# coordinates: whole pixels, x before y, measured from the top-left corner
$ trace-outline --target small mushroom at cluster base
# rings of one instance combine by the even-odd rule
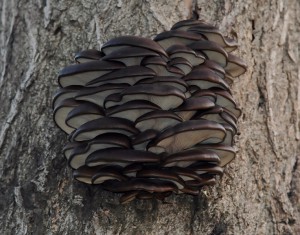
[[[236,41],[223,35],[218,28],[201,20],[183,20],[173,25],[171,29],[157,35],[153,40],[135,36],[121,36],[110,40],[103,45],[101,50],[88,49],[75,54],[75,64],[63,68],[58,75],[59,90],[53,98],[54,121],[68,136],[68,142],[62,150],[73,173],[73,178],[80,182],[94,185],[108,191],[121,194],[120,203],[125,204],[135,200],[144,200],[155,199],[163,201],[172,194],[185,194],[197,196],[203,187],[215,185],[223,174],[225,166],[235,159],[237,152],[234,137],[238,132],[237,123],[242,111],[233,97],[230,86],[235,79],[246,72],[247,67],[244,61],[232,53],[239,47]]]

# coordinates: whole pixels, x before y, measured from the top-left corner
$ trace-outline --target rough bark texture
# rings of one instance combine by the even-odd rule
[[[300,234],[300,76],[299,69],[300,3],[296,0],[246,0],[214,1],[198,0],[196,7],[205,20],[213,22],[229,35],[237,38],[240,44],[237,54],[247,61],[249,68],[247,73],[235,81],[232,87],[234,96],[243,108],[243,115],[239,122],[240,135],[235,142],[240,151],[233,163],[226,167],[226,172],[216,187],[206,188],[198,197],[172,196],[166,205],[156,201],[137,201],[127,205],[119,205],[118,196],[74,181],[61,151],[67,137],[53,124],[51,103],[52,95],[57,89],[57,74],[59,69],[71,63],[75,52],[89,48],[99,49],[102,43],[115,36],[128,34],[151,37],[159,32],[169,29],[173,23],[188,18],[195,3],[190,0],[147,1],[133,0],[98,1],[94,0],[1,0],[0,5],[0,97],[1,103],[0,124],[0,234],[277,234]]]

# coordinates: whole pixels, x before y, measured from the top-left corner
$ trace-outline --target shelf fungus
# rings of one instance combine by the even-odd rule
[[[87,184],[97,185],[105,190],[121,194],[120,203],[127,203],[133,200],[157,199],[163,200],[172,194],[181,194],[198,195],[204,185],[214,185],[223,173],[225,166],[235,158],[234,137],[237,132],[237,121],[241,114],[241,110],[233,97],[230,87],[235,78],[245,73],[247,68],[244,61],[232,53],[238,46],[237,42],[223,35],[218,28],[201,20],[184,20],[173,25],[170,31],[160,33],[153,40],[134,36],[122,36],[110,40],[103,45],[100,51],[93,49],[84,50],[76,54],[75,63],[62,69],[57,77],[60,88],[53,98],[54,120],[58,127],[68,135],[68,142],[62,151],[73,171],[74,179]]]

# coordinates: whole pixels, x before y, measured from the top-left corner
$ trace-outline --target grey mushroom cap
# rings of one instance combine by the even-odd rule
[[[131,148],[130,138],[125,135],[117,133],[105,133],[107,134],[103,134],[96,137],[90,141],[78,143],[80,144],[74,147],[70,153],[68,157],[68,162],[70,166],[71,167],[75,169],[83,165],[85,165],[86,158],[92,153],[98,150],[103,149],[115,147],[118,148],[127,148],[127,149]],[[74,142],[77,143],[79,142]]]
[[[146,148],[149,142],[156,137],[159,132],[159,131],[151,129],[148,129],[148,130],[141,132],[133,137],[132,142],[133,148],[137,150],[142,150],[146,151]]]
[[[183,92],[187,92],[188,86],[188,84],[181,78],[180,78],[173,76],[156,76],[152,78],[147,78],[139,81],[136,85],[139,84],[159,84],[164,85],[162,84],[169,85],[170,85],[181,90]]]
[[[115,50],[117,50],[121,47],[128,46],[133,46],[145,48],[153,51],[161,55],[166,61],[168,60],[168,56],[165,51],[159,44],[154,41],[150,39],[140,37],[136,36],[121,36],[110,40],[103,45],[101,49],[106,55],[110,53]]]
[[[157,163],[160,161],[160,157],[156,154],[149,152],[142,151],[129,149],[115,148],[110,148],[106,149],[103,149],[96,151],[89,155],[87,159],[86,160],[86,165],[91,166],[95,166],[109,163],[112,164],[116,165],[120,165],[124,167],[129,165],[133,163]]]
[[[153,77],[157,74],[150,69],[142,66],[129,66],[131,67],[126,67],[112,72],[92,80],[85,85],[90,86],[97,86],[102,85],[108,83],[127,83],[131,85],[142,79],[150,77]]]
[[[208,89],[212,87],[216,87],[229,91],[230,89],[228,85],[224,80],[224,79],[210,69],[208,68],[203,68],[199,69],[193,70],[189,74],[184,77],[184,79],[187,83],[187,84],[196,86],[200,88],[201,89]]]
[[[203,63],[205,60],[206,59],[204,54],[202,53],[197,53],[193,50],[187,46],[179,44],[175,44],[175,45],[169,47],[166,51],[169,55],[171,59],[178,58],[183,58],[187,60],[192,66],[196,66]]]
[[[175,67],[179,69],[183,72],[184,75],[188,74],[193,68],[192,64],[186,59],[182,57],[174,57],[176,58],[172,58],[169,62],[168,65],[174,67]]]
[[[61,88],[54,94],[52,101],[52,108],[55,109],[55,108],[57,105],[57,104],[66,99],[73,98],[74,98],[75,94],[82,89],[82,86],[67,86],[69,87]]]
[[[223,67],[224,67],[227,65],[227,61],[228,55],[226,51],[220,46],[216,43],[205,40],[204,41],[200,41],[189,44],[189,45],[187,46],[196,51],[199,51],[203,53],[207,56],[208,59],[213,60],[219,64]]]
[[[159,153],[164,152],[171,153],[175,153],[191,147],[198,143],[206,141],[212,143],[217,143],[222,142],[225,136],[226,132],[225,128],[220,124],[213,122],[205,120],[190,120],[178,124],[171,128],[167,129],[159,134],[155,139],[148,144],[147,149],[152,152]]]
[[[178,175],[171,171],[167,169],[158,169],[152,168],[154,169],[149,168],[151,169],[143,169],[137,172],[137,177],[140,178],[157,178],[165,181],[169,181],[173,183],[177,186],[178,189],[181,189],[185,187],[185,183],[184,182]]]
[[[172,154],[167,156],[163,158],[162,166],[167,167],[172,167],[176,166],[181,167],[187,167],[192,164],[199,161],[203,162],[214,163],[218,164],[220,161],[219,157],[216,153],[212,151],[207,149],[194,148],[192,149],[186,150]]]
[[[96,60],[100,60],[104,55],[102,52],[95,49],[87,49],[89,50],[85,50],[78,52],[75,56],[75,61],[79,63],[83,63]]]
[[[65,123],[69,126],[76,129],[87,122],[96,119],[100,118],[105,116],[105,112],[103,108],[99,106],[92,103],[87,102],[83,102],[83,103],[76,107],[68,113],[67,117],[66,115]]]
[[[111,107],[115,105],[120,105],[129,101],[134,100],[147,100],[157,105],[164,110],[168,110],[176,107],[180,105],[184,101],[185,97],[184,93],[178,89],[174,87],[169,85],[147,84],[141,84],[130,87],[122,92],[119,96],[115,97],[107,97],[105,101],[105,107],[107,108]]]
[[[161,131],[165,129],[175,125],[182,122],[183,120],[177,115],[174,112],[166,110],[154,110],[156,111],[151,111],[139,117],[135,122],[135,127],[141,131],[141,132],[149,129],[153,129],[159,131]]]
[[[174,31],[166,31],[161,33],[156,36],[153,40],[159,43],[165,50],[171,46],[175,44],[181,44],[186,45],[196,41],[203,40],[205,39],[200,35],[189,32],[176,30]]]
[[[127,66],[129,66],[140,65],[142,60],[147,57],[157,57],[161,58],[159,54],[152,50],[147,49],[138,47],[127,46],[122,48],[121,48],[106,55],[101,60],[117,61],[121,62]]]
[[[208,149],[214,152],[218,155],[220,159],[220,164],[218,164],[222,167],[226,166],[229,163],[235,158],[236,154],[236,149],[233,147],[229,145],[221,144],[200,144],[196,146],[204,149]]]
[[[107,116],[125,118],[131,121],[135,122],[137,118],[138,118],[146,113],[147,113],[154,110],[160,110],[160,107],[149,101],[145,100],[133,100],[125,103],[121,105],[117,105],[110,108],[106,110]]]
[[[226,73],[233,77],[237,77],[241,75],[246,72],[247,68],[247,66],[245,62],[240,58],[230,53],[228,55],[228,63],[225,68]]]
[[[201,20],[187,19],[189,20],[183,20],[176,23],[171,27],[171,30],[186,30],[191,27],[193,27],[199,25],[205,25],[210,28],[215,28],[215,27],[207,23],[203,20],[199,19]]]
[[[108,73],[114,70],[118,70],[125,67],[122,63],[118,62],[106,61],[91,61],[86,63],[70,65],[64,68],[60,71],[58,78],[58,82],[61,87],[64,87],[72,85],[79,85],[84,86],[91,81]]]
[[[129,84],[121,83],[122,84],[114,83],[109,83],[96,87],[82,87],[82,89],[75,94],[75,99],[78,100],[82,100],[87,101],[93,103],[102,107],[104,106],[104,101],[106,97],[112,94],[119,93],[130,86]]]
[[[133,122],[129,121],[130,120],[120,118],[112,117],[104,117],[102,118],[90,121],[84,124],[77,129],[72,135],[71,140],[74,141],[83,141],[90,140],[101,134],[112,132],[110,133],[118,133],[122,134],[131,135],[139,133],[138,129],[135,128]]]
[[[199,26],[195,26],[188,29],[187,32],[191,32],[199,34],[204,36],[207,40],[217,43],[221,46],[228,52],[234,51],[238,47],[238,43],[235,40],[224,37],[222,33],[217,28],[209,27],[204,27],[207,25],[197,25]]]
[[[104,166],[104,167],[98,170],[92,177],[92,184],[100,184],[108,180],[111,180],[126,181],[127,179],[128,178],[120,173],[121,168],[120,167],[112,166]]]
[[[66,133],[69,134],[73,131],[75,130],[75,128],[68,126],[65,121],[68,114],[76,107],[83,103],[82,101],[77,101],[72,98],[68,98],[68,99],[63,100],[58,103],[55,108],[54,111],[53,117],[55,122],[58,127]]]

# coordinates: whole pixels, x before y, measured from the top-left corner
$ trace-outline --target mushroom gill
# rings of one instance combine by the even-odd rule
[[[54,122],[69,136],[63,152],[73,172],[74,179],[87,184],[99,185],[102,189],[121,194],[120,203],[127,203],[133,200],[157,199],[162,200],[173,194],[181,194],[198,195],[203,186],[216,184],[218,177],[223,174],[224,167],[234,159],[237,151],[234,147],[234,137],[237,132],[237,122],[242,113],[233,97],[230,86],[234,79],[247,71],[245,62],[232,53],[238,48],[237,42],[223,35],[218,28],[202,20],[183,20],[173,25],[170,31],[160,33],[153,40],[134,36],[121,36],[110,40],[103,45],[101,50],[89,49],[77,53],[73,64],[62,69],[58,76],[59,89],[53,98]]]

